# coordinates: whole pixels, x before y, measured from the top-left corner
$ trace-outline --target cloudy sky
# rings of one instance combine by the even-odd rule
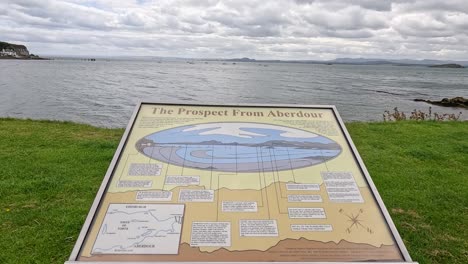
[[[231,1],[219,0],[189,0],[183,1],[145,0],[0,0],[0,40],[28,45],[31,52],[44,55],[140,55],[212,58],[250,57],[260,59],[332,59],[338,57],[361,57],[468,60],[468,0],[350,0],[346,1],[330,0],[297,0],[293,1],[259,0]]]

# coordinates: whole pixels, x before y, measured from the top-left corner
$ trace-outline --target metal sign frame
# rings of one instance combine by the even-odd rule
[[[284,104],[231,104],[227,105],[213,104],[186,104],[174,103],[148,102],[140,101],[136,106],[118,146],[99,189],[78,237],[74,247],[66,264],[79,263],[125,263],[123,262],[89,262],[77,261],[86,237],[94,221],[97,212],[100,207],[102,199],[108,188],[115,169],[120,159],[134,125],[137,117],[142,105],[179,106],[192,106],[221,107],[239,107],[262,108],[268,107],[281,108],[312,109],[322,109],[331,110],[339,125],[339,127],[345,138],[354,158],[358,165],[366,181],[379,208],[404,259],[404,262],[383,262],[388,264],[405,263],[418,263],[413,262],[398,232],[396,227],[389,214],[380,195],[379,194],[375,185],[347,130],[343,121],[334,105],[306,105]],[[319,263],[336,264],[345,262],[277,262],[280,263]],[[163,262],[137,262],[140,263],[165,263]],[[235,262],[209,262],[212,263],[237,263]],[[195,262],[173,262],[176,263],[197,263]],[[263,263],[265,262],[246,262],[248,263]],[[369,263],[367,262],[350,262],[353,263]]]

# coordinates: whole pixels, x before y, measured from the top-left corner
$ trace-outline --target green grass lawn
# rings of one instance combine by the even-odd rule
[[[62,263],[67,260],[89,209],[122,134],[123,129],[104,129],[78,124],[60,122],[0,119],[0,263]],[[401,122],[397,123],[351,123],[347,126],[413,259],[421,263],[468,263],[468,122],[449,122],[445,123],[427,122]]]

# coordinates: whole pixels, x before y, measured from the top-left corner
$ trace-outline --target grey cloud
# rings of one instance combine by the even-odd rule
[[[41,1],[35,0],[21,0],[19,1],[14,1],[9,6],[9,10],[13,15],[15,12],[23,14],[23,16],[33,18],[45,20],[57,27],[66,27],[68,28],[81,27],[93,29],[109,29],[113,19],[113,14],[108,13],[97,9],[65,2],[52,1],[48,0]],[[34,25],[34,22],[29,24]]]
[[[388,27],[388,22],[383,18],[381,14],[376,14],[376,12],[372,12],[363,10],[355,7],[351,7],[334,12],[328,11],[324,11],[313,9],[310,10],[304,14],[304,19],[308,22],[315,25],[320,26],[328,30],[349,30],[372,29],[380,29]]]
[[[281,8],[277,5],[263,5],[250,9],[242,8],[234,9],[236,8],[226,9],[219,7],[208,9],[202,17],[204,20],[218,23],[221,27],[221,30],[225,31],[224,35],[234,34],[236,36],[242,35],[249,36],[268,37],[281,35],[282,31],[282,28],[288,26],[290,22],[287,16]]]
[[[332,4],[333,7],[338,8],[342,8],[350,6],[357,6],[366,9],[378,11],[391,11],[392,7],[392,1],[386,0],[350,0],[346,1],[340,0],[342,1],[336,0],[295,0],[296,3],[301,4]]]
[[[428,14],[414,14],[404,15],[394,20],[393,27],[403,36],[429,37],[428,38],[448,37],[457,34],[454,31],[454,27],[449,24],[436,19],[432,16]]]
[[[398,1],[397,4],[398,9],[403,12],[418,12],[433,11],[440,12],[444,11],[459,12],[468,13],[468,2],[465,0],[409,0],[407,1]]]
[[[119,20],[122,24],[134,27],[140,27],[145,26],[146,22],[145,18],[141,15],[137,13],[133,12],[129,12],[121,16]]]
[[[327,36],[331,37],[342,38],[368,38],[373,36],[373,33],[369,30],[352,30],[354,31],[346,30],[325,30],[321,32]]]

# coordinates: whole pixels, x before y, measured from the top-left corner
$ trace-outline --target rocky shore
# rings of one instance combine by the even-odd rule
[[[453,107],[457,107],[468,108],[468,99],[467,99],[463,97],[455,97],[453,98],[443,98],[442,100],[438,101],[434,101],[422,99],[414,99],[414,101],[420,102],[424,102],[440,106]]]

